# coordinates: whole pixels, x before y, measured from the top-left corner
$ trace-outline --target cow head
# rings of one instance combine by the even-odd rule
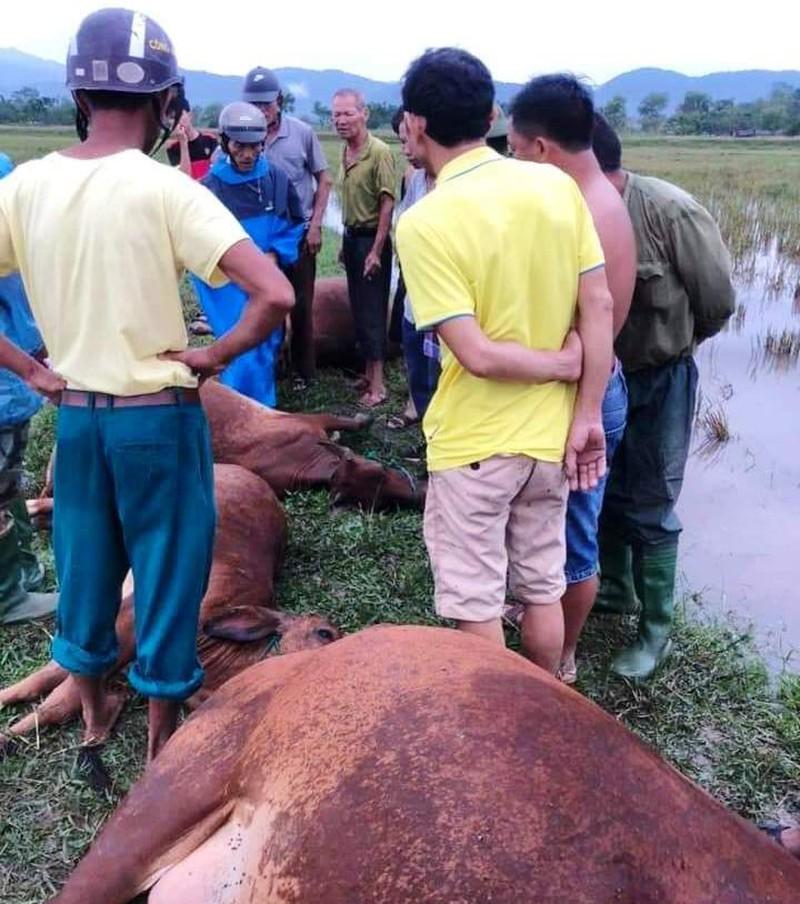
[[[390,468],[378,462],[354,454],[351,450],[329,443],[341,458],[331,478],[331,499],[334,507],[342,507],[349,504],[357,504],[363,508],[380,510],[400,506],[420,508],[424,499],[424,490],[408,472]]]
[[[262,644],[262,653],[259,659],[275,654],[284,654],[319,648],[341,638],[341,633],[328,619],[318,615],[295,615],[255,606],[233,607],[223,614],[212,618],[205,622],[202,630],[207,637],[242,644]]]

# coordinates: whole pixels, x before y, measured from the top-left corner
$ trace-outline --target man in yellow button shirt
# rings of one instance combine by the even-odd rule
[[[459,628],[503,644],[501,617],[507,588],[525,608],[522,626],[523,649],[533,661],[554,674],[559,664],[564,630],[560,599],[564,591],[565,515],[568,486],[591,488],[606,471],[601,405],[612,361],[612,303],[605,276],[603,255],[588,209],[575,183],[559,169],[505,159],[485,145],[495,97],[491,75],[481,61],[462,50],[447,48],[427,52],[410,66],[402,89],[409,150],[437,179],[437,187],[400,218],[397,233],[399,254],[418,329],[436,329],[443,346],[442,378],[424,420],[430,477],[424,532],[435,579],[437,613],[457,621]],[[570,330],[578,312],[581,342]]]

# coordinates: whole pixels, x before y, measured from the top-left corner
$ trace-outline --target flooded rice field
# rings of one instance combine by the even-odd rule
[[[685,526],[682,542],[682,577],[685,590],[711,615],[729,614],[744,627],[750,625],[773,663],[786,662],[794,671],[800,670],[800,593],[794,567],[800,557],[800,368],[800,264],[780,253],[776,240],[737,264],[737,311],[725,331],[701,346],[697,353],[701,389],[692,453],[678,510]]]

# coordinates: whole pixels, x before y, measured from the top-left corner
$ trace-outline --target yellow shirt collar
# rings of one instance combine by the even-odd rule
[[[497,152],[485,145],[484,145],[465,152],[447,163],[440,171],[437,177],[437,185],[463,174],[476,167],[494,160],[504,159]]]

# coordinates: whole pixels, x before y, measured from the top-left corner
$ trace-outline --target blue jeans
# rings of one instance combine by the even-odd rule
[[[410,394],[419,418],[423,418],[437,387],[440,370],[439,360],[425,355],[424,348],[425,331],[417,331],[413,323],[404,317],[402,325],[403,348]]]
[[[55,661],[72,673],[99,677],[115,665],[119,650],[114,624],[120,607],[122,582],[130,566],[134,575],[136,658],[127,677],[137,691],[148,697],[183,700],[202,685],[203,672],[198,661],[196,637],[200,607],[210,570],[215,521],[213,470],[209,432],[202,407],[197,402],[171,406],[104,408],[60,407],[58,417],[53,540],[60,590],[52,652]]]
[[[622,370],[618,363],[607,387],[603,401],[602,412],[606,443],[607,473],[593,490],[571,492],[568,501],[566,520],[566,532],[567,554],[565,573],[567,584],[582,582],[594,576],[598,569],[598,523],[607,480],[614,454],[624,434],[628,404],[628,391]]]

